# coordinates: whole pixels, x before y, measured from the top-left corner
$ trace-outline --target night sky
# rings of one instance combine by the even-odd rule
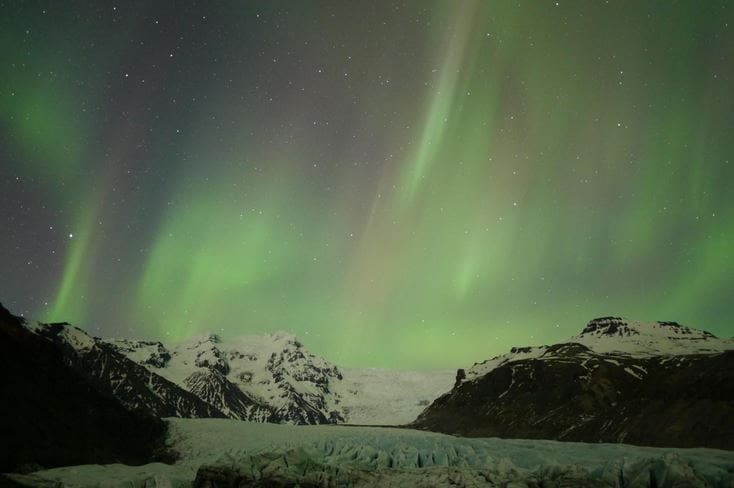
[[[724,336],[734,333],[734,1],[526,1],[288,2],[68,2],[0,1],[0,301],[14,312],[47,321],[70,321],[97,335],[174,341],[211,331],[228,336],[289,330],[311,350],[341,365],[422,368],[467,366],[518,345],[550,343],[577,333],[591,317],[614,314],[642,320],[674,320]]]

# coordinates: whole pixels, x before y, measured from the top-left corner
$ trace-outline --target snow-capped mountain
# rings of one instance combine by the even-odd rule
[[[671,322],[646,323],[629,321],[616,317],[605,317],[590,321],[580,334],[565,342],[548,346],[514,348],[508,353],[475,365],[466,372],[459,370],[456,384],[450,392],[438,398],[419,416],[414,425],[420,428],[470,436],[491,436],[551,439],[590,442],[625,442],[634,444],[691,447],[700,446],[734,448],[734,341]]]
[[[709,332],[692,328],[673,322],[660,321],[656,322],[642,322],[626,320],[620,317],[604,317],[590,321],[579,335],[571,338],[566,342],[575,342],[585,345],[597,353],[613,353],[639,357],[652,356],[675,355],[706,354],[723,352],[734,348],[734,340],[723,338],[718,338]]]
[[[260,336],[253,335],[224,339],[214,334],[191,338],[184,342],[168,345],[158,341],[108,340],[92,337],[81,329],[67,323],[47,324],[24,320],[24,328],[56,345],[63,353],[66,362],[87,378],[100,392],[116,398],[128,409],[142,411],[158,417],[226,417],[247,421],[303,424],[348,423],[367,425],[396,425],[409,423],[436,397],[450,389],[455,374],[451,371],[399,371],[383,369],[341,369],[328,361],[308,351],[296,337],[286,332]]]
[[[366,369],[342,369],[307,350],[295,336],[284,331],[268,335],[235,337],[224,339],[216,335],[209,335],[166,346],[158,342],[121,340],[111,341],[112,346],[132,360],[195,394],[215,406],[229,417],[255,421],[304,424],[343,423],[394,425],[411,422],[437,395],[449,390],[453,381],[453,371],[419,372]]]
[[[186,389],[195,393],[233,418],[257,421],[315,424],[344,421],[337,409],[338,396],[331,392],[330,385],[343,377],[337,367],[307,351],[295,337],[283,332],[267,336],[244,336],[226,341],[214,334],[196,338],[166,347],[159,343],[128,341],[111,341],[112,345],[131,359]]]
[[[559,344],[581,344],[596,353],[638,358],[658,356],[708,354],[734,349],[734,338],[719,338],[708,332],[692,328],[673,322],[643,322],[627,320],[620,317],[602,317],[591,320],[580,333]],[[513,347],[510,352],[476,364],[466,371],[465,381],[477,378],[508,362],[529,359],[548,359],[554,356],[547,345],[539,346]]]

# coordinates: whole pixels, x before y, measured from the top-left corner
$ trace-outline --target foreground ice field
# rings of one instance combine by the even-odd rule
[[[734,452],[705,449],[680,449],[648,448],[623,445],[568,443],[534,440],[470,439],[405,429],[372,427],[275,425],[216,419],[169,419],[171,426],[169,445],[181,455],[175,465],[153,464],[135,467],[120,465],[92,465],[52,469],[14,478],[27,486],[89,486],[122,487],[247,486],[267,481],[267,486],[390,486],[431,486],[582,487],[734,487]]]

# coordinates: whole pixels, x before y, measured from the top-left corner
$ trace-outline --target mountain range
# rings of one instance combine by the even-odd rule
[[[454,371],[403,371],[372,369],[343,369],[308,351],[294,335],[284,332],[260,336],[252,335],[225,339],[215,334],[193,337],[183,342],[171,344],[154,341],[102,339],[90,336],[84,330],[67,323],[44,323],[15,318],[29,331],[55,345],[67,364],[103,393],[116,399],[129,410],[143,412],[157,417],[214,418],[219,417],[260,422],[304,424],[353,423],[368,425],[393,425],[409,423],[438,395],[450,389],[454,378]]]
[[[0,306],[0,379],[2,428],[5,433],[0,470],[15,469],[31,462],[51,466],[79,463],[141,462],[168,457],[163,445],[166,428],[161,417],[222,418],[267,423],[397,425],[470,437],[496,437],[734,449],[734,341],[672,322],[637,322],[615,317],[594,318],[578,335],[557,344],[512,348],[510,352],[459,370],[431,372],[341,368],[308,351],[296,337],[287,333],[227,338],[212,334],[173,344],[152,341],[99,339],[67,323],[46,324],[18,318]]]

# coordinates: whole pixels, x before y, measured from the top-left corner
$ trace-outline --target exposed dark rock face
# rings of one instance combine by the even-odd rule
[[[295,341],[279,353],[273,353],[269,359],[266,368],[270,372],[283,400],[280,407],[276,408],[272,418],[272,422],[287,422],[299,424],[318,424],[344,422],[343,416],[335,411],[327,412],[326,395],[330,393],[329,386],[330,380],[342,380],[342,374],[336,366],[326,367],[319,367],[310,360],[314,355],[304,353],[302,346],[299,342]],[[298,392],[290,381],[308,382],[314,385],[317,391],[313,393]]]
[[[216,369],[193,372],[184,381],[190,392],[222,411],[227,417],[242,420],[261,422],[271,421],[274,414],[271,408],[252,397],[248,395],[231,382]]]
[[[86,377],[69,365],[61,349],[52,342],[26,328],[21,319],[12,315],[0,305],[0,413],[0,472],[12,471],[26,465],[49,467],[93,463],[113,463],[140,464],[150,462],[156,449],[162,445],[166,429],[163,421],[142,413],[129,411],[114,398],[101,391]]]
[[[219,337],[215,335],[211,335],[208,340],[209,348],[204,348],[198,351],[194,364],[200,368],[205,368],[216,371],[225,376],[229,374],[230,368],[226,359],[216,346],[220,341]]]
[[[610,316],[592,319],[583,330],[581,334],[587,334],[601,330],[606,335],[612,336],[617,335],[623,336],[624,335],[638,334],[637,331],[630,329],[627,322],[621,317],[616,317]]]
[[[344,420],[337,412],[332,412],[331,417],[327,417],[321,409],[323,406],[317,397],[315,404],[310,403],[306,396],[301,394],[294,390],[292,386],[288,384],[284,384],[282,388],[282,398],[285,400],[282,406],[276,409],[272,418],[274,422],[304,424],[308,425],[317,424],[336,423]]]
[[[38,333],[52,341],[63,351],[66,362],[89,380],[99,391],[116,398],[126,407],[131,410],[141,411],[157,417],[217,417],[221,418],[226,417],[220,410],[188,391],[129,359],[115,347],[101,340],[92,340],[82,331],[68,324],[51,324],[37,329]],[[91,347],[77,347],[69,331],[75,332],[77,336],[83,334],[82,338],[91,341]]]
[[[455,387],[459,386],[466,378],[466,371],[461,368],[457,370],[456,378],[454,386]]]
[[[640,445],[734,449],[734,350],[715,354],[645,357],[595,353],[582,344],[566,343],[549,346],[541,357],[507,362],[475,379],[459,383],[450,392],[434,401],[415,421],[414,426],[418,428],[467,436],[548,439],[589,442],[621,442]],[[610,333],[623,335],[634,332],[606,324]]]
[[[84,370],[100,389],[108,391],[130,409],[144,411],[159,417],[178,417],[193,418],[226,417],[221,411],[197,396],[183,389],[166,379],[133,362],[119,353],[111,345],[100,343],[89,352],[78,357],[78,366]]]

